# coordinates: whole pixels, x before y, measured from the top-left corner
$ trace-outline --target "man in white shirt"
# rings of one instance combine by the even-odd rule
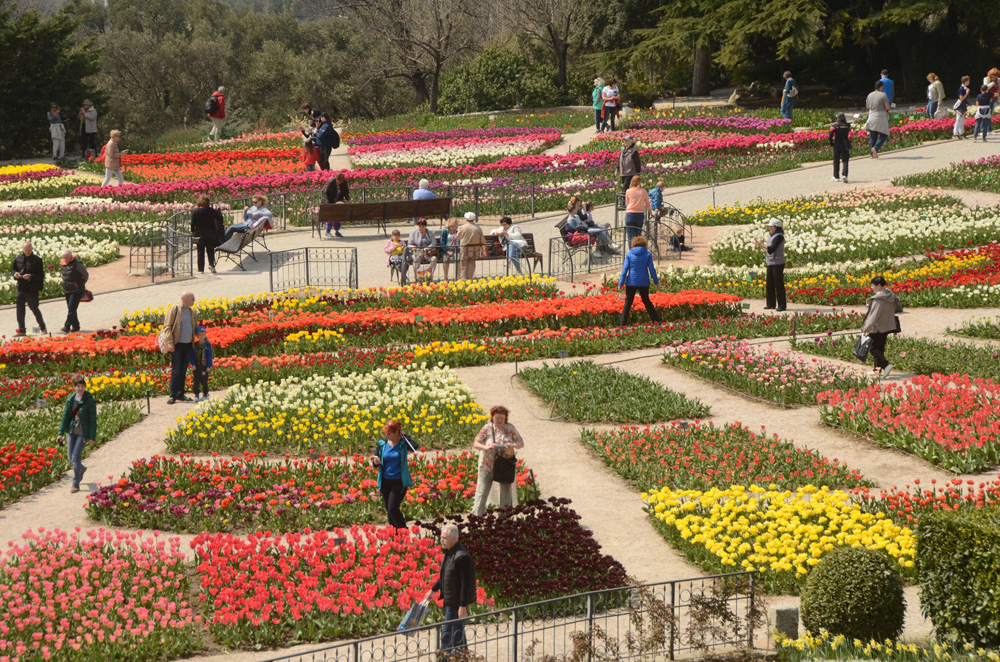
[[[521,265],[521,259],[524,255],[527,247],[527,243],[519,227],[513,223],[511,218],[504,217],[500,219],[501,227],[492,231],[491,235],[506,238],[507,242],[507,255],[509,259],[514,265],[519,275],[523,275],[523,271]]]

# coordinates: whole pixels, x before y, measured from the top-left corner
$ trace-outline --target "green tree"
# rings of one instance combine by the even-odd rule
[[[439,110],[443,114],[509,109],[519,102],[525,107],[539,108],[558,104],[562,98],[562,93],[557,86],[552,70],[531,61],[523,55],[504,49],[488,49],[475,58],[457,67],[446,76],[442,83]]]
[[[36,11],[18,12],[18,5],[12,0],[0,0],[0,49],[8,66],[0,67],[0,137],[0,158],[23,158],[37,155],[45,150],[50,140],[46,115],[51,101],[55,101],[70,114],[69,130],[76,128],[76,111],[84,97],[91,95],[83,81],[97,69],[91,43],[75,44],[73,38],[76,22],[64,12],[46,20]],[[67,138],[68,143],[76,137],[71,133]]]

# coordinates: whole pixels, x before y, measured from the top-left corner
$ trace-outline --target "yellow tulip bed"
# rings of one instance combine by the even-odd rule
[[[246,450],[345,453],[369,452],[387,420],[396,419],[422,446],[439,448],[467,446],[487,418],[469,390],[451,369],[421,368],[377,369],[368,374],[293,377],[276,382],[248,382],[234,386],[225,397],[211,401],[179,420],[179,425],[168,433],[167,446],[171,451]]]
[[[844,635],[834,635],[824,630],[817,634],[806,633],[793,640],[780,633],[775,633],[774,640],[781,662],[811,662],[815,660],[876,660],[882,662],[935,662],[940,661],[963,662],[1000,662],[1000,653],[994,650],[987,650],[970,644],[932,643],[926,646],[900,641],[882,640],[862,641],[858,639],[848,640]]]
[[[704,491],[660,489],[642,493],[642,498],[657,527],[669,542],[706,570],[719,573],[747,570],[759,570],[766,591],[773,593],[797,593],[810,569],[828,552],[839,546],[861,546],[885,551],[898,562],[905,578],[914,581],[915,538],[911,529],[896,524],[882,513],[868,514],[844,491],[808,486],[793,491],[750,485]]]

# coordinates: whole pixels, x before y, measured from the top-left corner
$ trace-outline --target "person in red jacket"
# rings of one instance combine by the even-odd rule
[[[303,150],[300,159],[305,165],[306,171],[310,172],[315,171],[317,162],[319,157],[319,154],[312,139],[306,138],[303,143]]]
[[[211,98],[206,106],[206,113],[213,123],[213,127],[209,135],[212,140],[216,140],[221,136],[226,117],[225,100],[226,87],[220,86],[217,91],[212,94]],[[208,104],[212,104],[211,99],[215,99],[215,112],[208,112]]]

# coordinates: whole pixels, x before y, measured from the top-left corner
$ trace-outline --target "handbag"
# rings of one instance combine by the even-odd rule
[[[85,290],[82,296],[80,301],[85,303],[86,302],[91,302],[95,299],[93,293],[89,290]]]
[[[516,476],[516,463],[517,461],[516,454],[510,458],[498,454],[494,459],[493,472],[493,481],[502,484],[509,484],[514,483]],[[495,426],[492,428],[494,444],[495,442]]]
[[[892,334],[897,334],[901,333],[901,328],[900,323],[899,316],[894,316],[895,323],[895,327],[893,331],[888,332]]]
[[[157,341],[159,349],[162,354],[167,354],[172,353],[174,349],[174,345],[169,327],[163,327],[159,332],[157,336]]]
[[[953,108],[953,109],[957,110],[962,106],[963,100],[959,99],[954,103]]]
[[[854,356],[863,362],[867,359],[872,341],[870,336],[862,334],[858,339],[852,351]]]

